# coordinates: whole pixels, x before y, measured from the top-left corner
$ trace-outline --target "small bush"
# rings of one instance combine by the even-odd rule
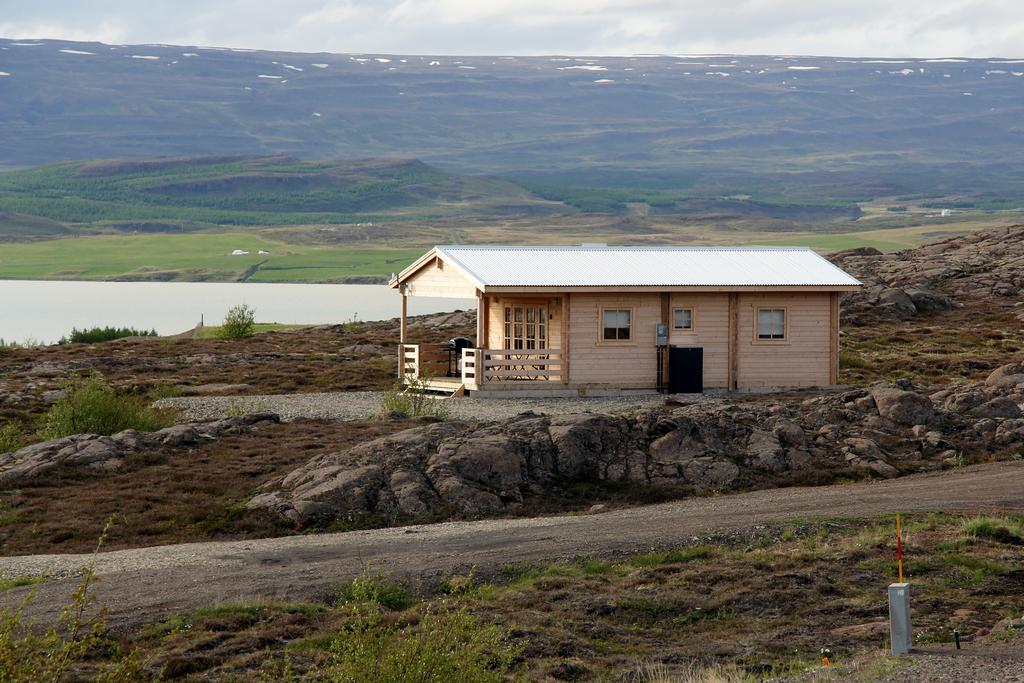
[[[255,330],[255,310],[251,307],[245,304],[239,304],[229,309],[218,332],[218,336],[223,339],[239,339],[249,337],[253,335]]]
[[[47,345],[38,339],[28,338],[20,342],[16,341],[8,341],[0,337],[0,352],[4,352],[22,349],[30,349],[43,347]]]
[[[870,367],[870,363],[857,353],[844,351],[839,353],[839,363],[841,368],[865,368]]]
[[[665,552],[659,552],[633,556],[627,562],[636,567],[652,567],[670,564],[679,564],[707,558],[714,553],[714,548],[707,546],[694,546],[673,551]]]
[[[445,400],[430,395],[426,389],[428,378],[424,377],[406,377],[404,385],[401,380],[385,393],[381,401],[381,412],[384,416],[395,413],[410,417],[429,416],[447,420],[449,414],[449,406]]]
[[[13,422],[0,423],[0,454],[17,450],[23,446],[25,442],[25,438],[21,430],[17,424]]]
[[[999,542],[1013,544],[1021,544],[1024,540],[1021,536],[1021,529],[1019,525],[1008,519],[982,516],[977,516],[963,521],[960,528],[965,534],[977,538],[988,538]]]
[[[656,663],[649,663],[644,665],[637,671],[632,679],[639,683],[745,683],[756,679],[745,674],[742,670],[731,664],[723,665],[703,665],[697,662],[692,662],[682,671],[670,671],[664,664]]]
[[[371,603],[390,610],[403,610],[412,605],[413,601],[405,587],[398,583],[390,580],[382,575],[367,571],[344,586],[337,593],[337,603]]]
[[[483,683],[503,681],[520,650],[510,643],[506,632],[497,626],[483,623],[464,608],[456,609],[443,603],[439,608],[426,610],[416,625],[398,626],[384,619],[380,611],[352,606],[350,620],[330,644],[329,657],[320,674],[323,680],[357,683],[427,683],[437,681],[471,681]]]
[[[70,335],[61,338],[58,344],[63,345],[71,343],[98,343],[123,338],[137,336],[149,336],[154,337],[159,336],[155,330],[145,331],[128,327],[119,328],[109,327],[96,327],[80,330],[73,328]]]
[[[82,567],[83,578],[53,624],[44,630],[34,621],[27,618],[24,613],[36,596],[34,590],[17,606],[8,606],[0,609],[0,681],[66,681],[74,668],[92,659],[95,653],[109,648],[111,644],[106,636],[107,629],[103,610],[90,617],[95,598],[92,589],[94,571],[89,565]],[[115,651],[115,658],[101,668],[95,680],[146,680],[133,655],[121,656]],[[94,552],[102,547],[111,526],[108,522]]]
[[[73,376],[63,383],[63,395],[42,418],[40,436],[46,440],[76,434],[88,433],[108,435],[127,429],[136,429],[142,431],[154,431],[173,424],[173,415],[171,411],[152,408],[146,396],[119,394],[101,374],[95,372],[86,377]]]
[[[342,323],[340,327],[342,332],[348,334],[364,333],[368,329],[367,325],[360,321],[357,314],[354,314],[350,319]]]

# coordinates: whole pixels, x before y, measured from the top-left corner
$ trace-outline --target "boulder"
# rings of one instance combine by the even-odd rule
[[[707,454],[709,448],[688,428],[679,428],[655,440],[650,444],[649,451],[652,462],[660,464],[682,463]]]
[[[296,489],[293,494],[293,501],[297,500],[301,505],[292,504],[295,511],[292,519],[305,525],[314,517],[340,510],[360,513],[373,511],[383,484],[383,471],[379,465],[367,465],[350,469],[337,468],[327,476],[311,480]]]
[[[995,431],[994,439],[997,445],[1003,446],[1024,445],[1024,419],[1007,419],[1002,422]]]
[[[928,424],[934,419],[935,415],[934,407],[930,399],[917,393],[886,384],[875,384],[870,390],[880,415],[885,418],[904,425]]]
[[[898,317],[903,318],[908,318],[916,315],[917,309],[911,298],[906,292],[901,289],[892,287],[884,289],[879,293],[878,298],[880,307],[891,312]]]
[[[946,396],[943,403],[946,410],[956,413],[965,413],[983,404],[987,399],[986,395],[982,392],[978,391],[968,391],[961,393],[956,393]]]
[[[899,474],[897,469],[882,460],[876,460],[869,463],[869,468],[876,474],[884,478],[889,479],[896,477]]]
[[[192,424],[184,424],[170,427],[160,430],[153,435],[155,439],[165,446],[178,447],[198,444],[202,442],[212,440],[213,437],[203,432],[198,425]]]
[[[865,438],[854,437],[843,440],[849,451],[858,457],[872,459],[878,459],[882,458],[882,453],[875,441]]]
[[[727,487],[738,477],[740,470],[736,464],[726,459],[706,457],[700,457],[689,462],[684,466],[685,480],[693,485],[699,490],[715,490]]]
[[[1013,386],[1024,385],[1024,362],[1017,362],[1004,365],[994,370],[985,380],[985,384],[989,386]]]
[[[427,478],[433,479],[438,469],[448,469],[461,480],[494,493],[501,498],[521,500],[520,486],[524,483],[523,472],[526,464],[522,453],[513,440],[507,436],[499,435],[492,435],[476,439],[468,440],[454,447],[442,448],[428,460]]]
[[[767,471],[778,472],[785,468],[786,462],[783,457],[784,453],[779,437],[776,433],[759,429],[755,429],[748,437],[746,447],[746,452],[751,462],[756,466]]]
[[[1009,397],[1004,396],[995,398],[971,410],[971,414],[978,417],[991,418],[1017,418],[1021,416],[1021,410],[1016,400]]]
[[[918,312],[934,312],[948,310],[953,306],[951,298],[922,287],[907,287],[904,291]]]
[[[244,431],[279,419],[276,414],[259,414],[240,418],[231,418],[208,424],[199,423],[178,425],[150,433],[130,429],[108,436],[85,434],[67,436],[30,445],[16,451],[0,455],[0,484],[29,481],[56,471],[101,473],[121,468],[127,456],[145,449],[171,449],[195,445],[214,439],[227,430]]]

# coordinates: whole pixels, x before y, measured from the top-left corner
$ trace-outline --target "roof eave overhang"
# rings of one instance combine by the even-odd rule
[[[436,247],[429,250],[414,262],[398,273],[398,275],[389,281],[390,288],[399,288],[406,280],[432,261],[436,254]]]
[[[524,285],[504,286],[488,286],[481,289],[484,294],[551,292],[555,293],[572,292],[731,292],[741,291],[748,292],[754,291],[763,292],[852,292],[859,291],[864,285],[848,285],[655,285],[609,286],[596,285],[588,286],[528,286]]]

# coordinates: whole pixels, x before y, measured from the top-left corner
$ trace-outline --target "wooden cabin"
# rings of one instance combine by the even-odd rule
[[[425,379],[433,389],[481,395],[527,396],[602,395],[633,391],[700,392],[708,389],[743,390],[831,385],[838,382],[839,308],[843,293],[857,290],[862,283],[806,247],[617,247],[588,245],[540,247],[492,246],[436,246],[391,280],[402,296],[400,374]],[[407,337],[407,298],[411,296],[475,298],[478,304],[476,337],[463,349],[423,345]]]

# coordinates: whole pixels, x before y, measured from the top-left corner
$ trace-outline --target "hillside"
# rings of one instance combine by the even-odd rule
[[[68,160],[151,155],[286,155],[309,159],[400,156],[472,173],[495,173],[544,185],[584,187],[640,187],[684,190],[693,196],[744,194],[761,200],[848,201],[884,196],[932,199],[937,204],[999,208],[1019,206],[1024,195],[1024,136],[1022,132],[1024,65],[1013,59],[942,60],[766,56],[494,57],[308,54],[161,45],[132,46],[0,38],[0,124],[5,133],[0,166],[11,168]]]
[[[283,157],[206,157],[116,159],[64,163],[0,174],[0,238],[49,237],[76,232],[187,232],[215,226],[284,226],[302,224],[341,224],[384,219],[404,221],[448,218],[458,216],[542,215],[571,209],[563,204],[539,198],[513,182],[498,179],[449,173],[414,160],[385,160],[377,159],[313,162]]]

